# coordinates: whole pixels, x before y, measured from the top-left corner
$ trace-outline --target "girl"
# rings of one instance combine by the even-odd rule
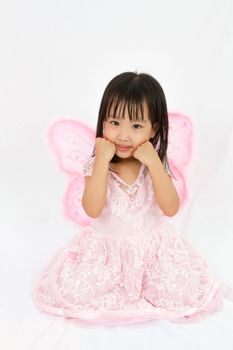
[[[222,301],[221,285],[208,273],[205,261],[197,254],[184,237],[175,233],[173,227],[163,218],[175,215],[179,209],[179,197],[172,180],[172,174],[168,167],[166,154],[168,141],[168,118],[166,100],[161,86],[152,76],[143,73],[125,72],[112,79],[106,88],[101,102],[97,126],[95,147],[92,155],[84,166],[85,186],[82,199],[83,208],[91,219],[91,223],[63,249],[57,253],[47,268],[42,272],[33,294],[36,305],[44,312],[70,319],[77,323],[112,325],[141,322],[160,318],[178,322],[195,319],[220,308]]]

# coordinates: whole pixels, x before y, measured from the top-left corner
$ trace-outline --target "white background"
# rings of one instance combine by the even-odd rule
[[[194,125],[195,151],[189,176],[190,199],[186,206],[174,219],[181,232],[185,233],[199,251],[208,261],[210,269],[229,284],[233,285],[231,266],[233,262],[232,254],[233,208],[232,200],[233,150],[232,84],[233,78],[233,4],[232,0],[176,1],[122,1],[43,1],[0,1],[0,116],[1,120],[0,135],[1,168],[0,173],[0,274],[0,312],[0,344],[6,349],[82,349],[75,346],[78,342],[79,331],[40,314],[31,301],[31,289],[44,265],[61,246],[74,236],[78,229],[73,223],[66,221],[62,215],[61,198],[66,188],[67,178],[56,167],[46,145],[45,135],[47,127],[51,122],[62,115],[78,119],[95,128],[100,101],[105,87],[114,76],[125,71],[145,72],[154,76],[161,84],[166,95],[169,112],[177,112],[191,117]],[[151,326],[137,326],[136,331],[117,328],[109,330],[83,330],[83,349],[109,348],[110,341],[121,347],[155,348],[156,343],[161,350],[171,347],[166,334],[172,334],[172,348],[217,349],[226,341],[224,350],[233,340],[229,333],[232,328],[233,312],[232,303],[225,304],[222,312],[203,321],[202,325],[188,326],[192,342],[183,334],[188,334],[184,325],[171,325],[165,322]],[[90,332],[96,341],[95,346],[90,342]],[[150,343],[145,345],[148,337],[152,337]],[[13,333],[16,340],[12,340]]]

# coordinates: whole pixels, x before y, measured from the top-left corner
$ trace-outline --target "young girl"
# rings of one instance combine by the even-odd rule
[[[83,208],[91,220],[90,224],[81,231],[66,247],[59,251],[41,275],[33,293],[34,301],[41,311],[71,319],[77,323],[112,325],[141,322],[160,318],[178,322],[196,319],[221,307],[221,287],[218,281],[208,273],[205,261],[199,256],[182,235],[175,233],[172,225],[165,220],[166,216],[173,216],[179,211],[179,197],[172,180],[172,174],[168,167],[166,155],[168,140],[168,117],[165,97],[161,86],[152,76],[143,73],[125,72],[112,79],[105,90],[100,107],[96,133],[96,141],[94,150],[84,167],[85,186],[82,199]]]

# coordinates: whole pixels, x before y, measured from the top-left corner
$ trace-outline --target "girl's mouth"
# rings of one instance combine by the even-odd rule
[[[131,146],[123,146],[117,145],[117,149],[121,152],[128,152],[131,148]]]

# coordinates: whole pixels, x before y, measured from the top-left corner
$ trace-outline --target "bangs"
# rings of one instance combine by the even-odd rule
[[[107,107],[106,115],[105,120],[106,120],[110,117],[117,119],[121,118],[125,119],[125,111],[127,107],[127,109],[128,115],[130,120],[138,120],[136,121],[144,120],[144,118],[148,113],[148,109],[145,97],[141,96],[129,97],[130,98],[124,97],[120,97],[118,94],[117,96],[113,96],[109,99],[109,103]],[[148,114],[148,118],[150,121],[150,117]]]

